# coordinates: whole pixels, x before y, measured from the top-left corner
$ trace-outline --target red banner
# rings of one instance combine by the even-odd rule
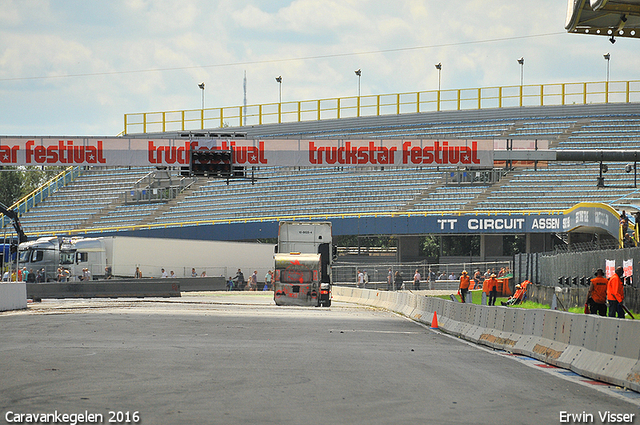
[[[234,151],[234,164],[244,166],[358,166],[433,167],[438,166],[493,167],[493,140],[438,140],[416,139],[335,140],[251,139],[200,139],[196,140],[82,137],[12,138],[0,138],[0,165],[5,166],[54,166],[77,165],[116,166],[188,166],[190,149],[221,149]]]

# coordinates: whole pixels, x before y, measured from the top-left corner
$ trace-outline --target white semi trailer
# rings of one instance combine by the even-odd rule
[[[306,222],[284,221],[279,223],[279,227],[277,252],[285,254],[294,252],[310,254],[320,254],[321,258],[321,282],[332,283],[332,278],[331,267],[336,255],[336,251],[332,241],[332,226],[331,222]]]
[[[77,280],[85,267],[89,270],[93,278],[104,278],[110,275],[117,277],[134,277],[137,266],[144,277],[161,277],[163,268],[168,275],[173,271],[176,277],[190,277],[194,268],[197,275],[201,276],[203,272],[208,276],[233,276],[239,268],[247,275],[257,270],[259,276],[263,276],[273,268],[274,246],[269,244],[217,241],[114,236],[93,238],[62,238],[48,237],[20,244],[19,267],[24,267],[35,272],[45,268],[47,280],[56,280],[59,268],[67,270],[71,280]]]
[[[336,252],[332,242],[332,226],[330,222],[280,222],[279,227],[277,251],[275,257],[275,266],[274,299],[277,305],[312,305],[329,307],[331,303],[332,266]]]

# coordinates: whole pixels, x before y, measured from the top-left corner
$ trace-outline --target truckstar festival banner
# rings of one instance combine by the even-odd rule
[[[416,139],[337,140],[247,139],[153,139],[131,138],[73,138],[61,137],[35,138],[21,137],[17,138],[0,138],[0,166],[54,166],[77,165],[112,166],[185,166],[189,164],[190,149],[210,149],[233,150],[234,164],[241,166],[302,166],[306,167],[355,166],[433,167],[438,166],[493,167],[493,140],[438,140]]]

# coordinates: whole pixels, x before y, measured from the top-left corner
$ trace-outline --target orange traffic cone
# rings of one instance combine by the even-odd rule
[[[434,310],[434,312],[431,324],[431,329],[438,329],[438,325],[437,314]]]

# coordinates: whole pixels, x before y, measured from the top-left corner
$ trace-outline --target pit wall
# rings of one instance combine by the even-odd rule
[[[0,283],[0,311],[5,311],[23,309],[27,309],[27,298],[26,283],[22,282],[18,282],[16,283]]]
[[[333,300],[374,306],[398,313],[430,326],[435,312],[439,329],[445,332],[476,343],[517,354],[525,355],[553,365],[571,370],[581,375],[640,392],[640,334],[640,322],[636,321],[539,309],[531,310],[498,306],[486,306],[458,303],[439,298],[422,296],[408,292],[392,292],[333,286]]]

